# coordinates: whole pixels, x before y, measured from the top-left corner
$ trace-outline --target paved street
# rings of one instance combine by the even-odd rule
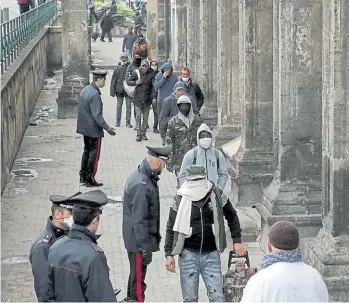
[[[2,221],[1,227],[2,235],[1,239],[2,249],[1,280],[2,292],[1,301],[36,301],[28,255],[29,249],[33,239],[45,226],[50,209],[49,194],[71,194],[77,191],[86,191],[85,187],[79,186],[79,166],[83,147],[82,136],[75,134],[76,120],[72,119],[56,120],[57,111],[55,99],[61,80],[61,72],[57,72],[53,79],[49,80],[41,94],[32,117],[33,126],[28,126],[13,167],[12,178],[3,192],[1,209]],[[151,132],[148,135],[149,141],[139,143],[135,142],[135,130],[125,128],[125,120],[122,120],[122,127],[117,129],[117,135],[112,137],[107,134],[103,141],[99,167],[96,179],[104,183],[103,191],[113,200],[118,201],[123,194],[123,187],[129,173],[136,168],[146,154],[146,145],[160,146],[160,136]],[[116,202],[105,206],[99,231],[102,235],[99,241],[107,256],[112,282],[115,288],[122,288],[120,298],[124,297],[129,270],[127,256],[123,243],[121,231],[122,217],[122,204]],[[162,251],[155,254],[153,263],[149,267],[146,282],[148,286],[146,293],[146,301],[162,302],[181,301],[179,275],[168,273],[164,267],[164,255]],[[163,239],[165,235],[165,226],[172,197],[175,193],[175,179],[173,174],[166,171],[161,176],[160,184],[161,202],[161,226]],[[117,63],[121,48],[121,39],[114,39],[113,43],[103,43],[99,41],[93,44],[93,51],[99,60]],[[102,90],[105,118],[109,124],[115,124],[115,98],[109,97],[109,83],[112,71],[109,71],[107,85]],[[246,243],[253,266],[258,266],[261,254],[257,243]],[[225,271],[229,249],[222,256],[223,269]],[[204,288],[201,284],[200,301],[207,301]],[[228,248],[233,247],[230,240]],[[152,130],[152,112],[150,124]]]

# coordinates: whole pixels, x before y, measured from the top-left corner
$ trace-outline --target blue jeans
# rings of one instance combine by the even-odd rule
[[[225,302],[225,297],[223,293],[223,286],[220,255],[217,250],[212,252],[202,254],[184,249],[179,256],[180,279],[183,301],[186,302],[198,302],[199,279],[200,273],[205,284],[208,296],[210,302]]]

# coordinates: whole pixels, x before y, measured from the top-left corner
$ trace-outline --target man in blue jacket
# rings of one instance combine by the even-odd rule
[[[173,67],[171,63],[167,62],[162,65],[162,66],[155,78],[155,82],[154,87],[157,92],[158,92],[157,99],[157,110],[158,116],[160,116],[163,102],[168,96],[170,96],[173,91],[175,83],[178,81],[178,77],[173,73]]]

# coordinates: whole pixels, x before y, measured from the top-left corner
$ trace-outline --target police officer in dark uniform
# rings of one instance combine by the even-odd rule
[[[30,250],[29,259],[32,266],[32,271],[34,279],[34,286],[37,298],[39,302],[45,302],[48,298],[48,278],[47,259],[49,248],[57,239],[67,234],[73,222],[72,217],[72,207],[73,203],[69,200],[76,195],[81,194],[81,192],[79,192],[74,195],[69,197],[54,195],[50,196],[49,198],[52,203],[51,210],[52,215],[48,218],[46,228],[37,237],[33,243]]]
[[[76,196],[70,199],[74,203],[73,212],[74,223],[67,236],[60,239],[53,245],[50,248],[48,256],[50,288],[50,300],[61,302],[116,302],[116,296],[109,278],[109,270],[106,257],[103,251],[97,244],[97,238],[96,233],[102,211],[102,206],[108,203],[108,198],[101,190],[94,190]]]
[[[152,253],[158,251],[161,239],[160,232],[160,206],[158,182],[159,176],[164,168],[172,147],[168,146],[160,148],[147,147],[148,151],[147,156],[134,172],[130,174],[126,183],[124,191],[123,214],[123,236],[125,247],[127,251],[130,264],[130,273],[128,283],[127,296],[126,301],[133,301],[144,302],[144,294],[146,287],[145,278],[147,267],[152,261]]]
[[[107,71],[99,70],[92,71],[93,77],[93,82],[89,85],[82,89],[80,93],[77,122],[77,128],[76,132],[84,136],[84,151],[82,157],[80,173],[80,182],[90,187],[102,186],[103,184],[96,181],[95,177],[97,170],[101,147],[101,140],[104,135],[104,129],[111,135],[114,136],[116,131],[106,123],[103,117],[103,103],[101,99],[101,93],[100,88],[105,86]]]

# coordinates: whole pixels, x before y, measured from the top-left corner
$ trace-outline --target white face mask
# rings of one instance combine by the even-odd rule
[[[186,83],[187,82],[189,81],[189,78],[182,78],[182,81]]]
[[[158,67],[156,66],[152,66],[150,67],[154,70],[157,70]]]
[[[121,61],[121,65],[125,65],[127,62],[128,61],[122,62],[124,61]]]
[[[199,139],[199,143],[202,148],[207,149],[211,147],[212,142],[212,138],[201,138],[203,139]]]
[[[69,228],[71,228],[73,223],[74,223],[72,215],[70,218],[64,218],[63,222],[64,220],[64,224],[65,222],[67,224]]]

